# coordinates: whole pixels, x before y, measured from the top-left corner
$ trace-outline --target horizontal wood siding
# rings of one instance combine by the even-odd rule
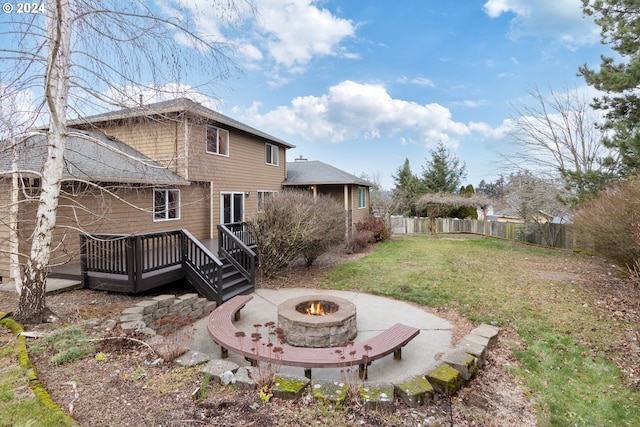
[[[160,120],[156,117],[140,118],[123,121],[104,123],[100,124],[99,131],[118,139],[163,165],[182,177],[186,178],[186,170],[184,142],[185,138],[184,120],[183,115],[168,117]],[[87,130],[96,130],[91,128]]]
[[[207,186],[194,183],[190,186],[180,188],[180,220],[153,221],[153,188],[125,188],[115,191],[120,200],[114,197],[88,190],[81,192],[71,199],[61,198],[52,247],[52,264],[71,261],[78,262],[80,228],[88,233],[122,234],[155,232],[187,228],[197,239],[205,239],[209,237],[209,191]],[[28,250],[31,243],[30,236],[34,225],[36,203],[29,203],[22,212],[20,226],[21,235],[24,237],[22,250]]]
[[[358,185],[349,185],[348,206],[345,210],[351,210],[352,214],[352,225],[357,223],[363,221],[370,216],[369,201],[369,197],[367,196],[367,208],[358,208]],[[323,195],[328,195],[337,201],[343,208],[345,203],[344,190],[344,184],[337,185],[318,185],[318,194]]]
[[[257,210],[257,191],[281,191],[282,183],[286,177],[286,149],[280,145],[278,166],[267,165],[265,161],[265,144],[271,141],[228,126],[219,124],[209,119],[189,113],[173,113],[167,116],[157,116],[115,121],[97,124],[100,131],[117,138],[162,164],[191,182],[213,183],[212,215],[214,222],[211,230],[214,238],[217,231],[215,225],[219,223],[220,213],[220,193],[227,192],[252,193],[245,197],[245,219],[248,220],[254,217]],[[229,156],[206,153],[206,125],[216,126],[229,131]],[[96,130],[88,126],[87,130]]]
[[[2,278],[2,282],[5,283],[10,280],[9,259],[9,254],[10,244],[9,240],[10,230],[9,215],[10,211],[11,189],[11,183],[10,179],[0,179],[0,198],[3,202],[0,206],[0,275]]]
[[[358,208],[359,199],[358,194],[360,186],[356,185],[351,185],[351,199],[352,213],[352,219],[354,226],[356,223],[365,221],[371,214],[369,199],[369,192],[367,191],[365,202],[365,208]]]
[[[279,162],[278,166],[267,165],[265,161],[265,141],[252,135],[230,128],[220,127],[229,130],[229,156],[207,153],[205,143],[205,125],[191,121],[189,125],[189,179],[198,181],[213,182],[213,217],[217,225],[220,215],[220,193],[229,192],[252,193],[245,197],[245,220],[253,219],[257,211],[257,191],[282,191],[282,183],[286,177],[286,151],[284,147],[279,147]]]

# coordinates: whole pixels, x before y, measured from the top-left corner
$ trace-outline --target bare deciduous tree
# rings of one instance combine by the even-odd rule
[[[45,283],[52,250],[52,238],[62,185],[65,146],[69,132],[67,121],[71,114],[80,116],[115,106],[131,106],[140,92],[158,92],[169,86],[185,91],[183,83],[191,74],[208,76],[204,85],[228,76],[231,62],[225,52],[226,45],[194,31],[188,11],[172,11],[165,16],[144,1],[121,2],[114,0],[53,0],[46,3],[44,14],[22,15],[18,14],[4,15],[2,39],[13,38],[0,53],[3,84],[0,102],[23,91],[30,91],[36,100],[31,120],[38,117],[47,117],[48,154],[40,175],[40,189],[30,252],[23,268],[21,293],[16,318],[23,322],[41,322],[47,315],[45,300]],[[221,0],[208,7],[233,10],[235,2]]]
[[[566,192],[560,183],[542,179],[528,172],[524,172],[510,176],[506,187],[507,191],[506,199],[509,205],[525,223],[534,224],[536,230],[543,238],[545,243],[550,246],[555,246],[560,228],[551,226],[554,220],[560,223],[567,223],[569,208],[566,202]]]
[[[546,173],[551,177],[559,177],[564,181],[565,187],[574,193],[578,202],[594,194],[608,182],[613,179],[618,159],[617,154],[604,145],[602,133],[597,129],[595,115],[584,95],[577,90],[568,90],[564,92],[550,91],[549,95],[545,95],[536,87],[530,91],[526,100],[512,106],[514,113],[512,137],[522,150],[518,153],[505,156],[505,160],[520,171],[533,170]]]

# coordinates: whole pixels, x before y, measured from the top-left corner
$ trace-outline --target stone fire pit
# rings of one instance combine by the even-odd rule
[[[354,304],[343,298],[325,295],[311,295],[288,300],[278,305],[278,327],[282,328],[287,343],[293,346],[322,348],[323,347],[336,347],[353,339],[357,336],[356,309]],[[311,314],[307,311],[317,311],[319,307],[326,314]]]

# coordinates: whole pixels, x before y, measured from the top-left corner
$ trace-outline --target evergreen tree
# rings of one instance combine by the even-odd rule
[[[450,217],[464,219],[466,218],[477,219],[478,217],[477,207],[470,203],[470,205],[462,205],[456,208],[451,212]],[[466,186],[461,186],[459,190],[459,195],[470,199],[475,195],[475,191],[473,185],[469,184]]]
[[[611,133],[604,143],[618,149],[621,157],[623,175],[630,175],[640,170],[640,96],[638,92],[640,85],[640,2],[625,0],[583,0],[583,9],[586,15],[595,16],[595,21],[601,28],[602,43],[609,45],[620,56],[617,60],[611,57],[602,56],[599,71],[591,70],[586,64],[580,67],[580,74],[584,76],[587,83],[606,94],[594,100],[593,107],[604,111],[606,120],[602,127]]]
[[[466,177],[466,164],[460,163],[459,159],[448,150],[441,141],[436,148],[431,151],[431,160],[427,159],[426,167],[423,167],[423,182],[426,191],[432,193],[440,192],[451,193],[455,193],[462,180]]]
[[[495,182],[491,182],[487,183],[484,179],[480,181],[476,193],[487,196],[491,198],[499,199],[505,196],[505,178],[501,175]]]
[[[418,198],[423,192],[422,184],[419,178],[413,174],[410,168],[409,159],[406,158],[403,166],[399,167],[396,173],[393,177],[395,181],[396,186],[394,190],[394,198],[398,207],[401,211],[402,214],[415,215],[415,205]]]

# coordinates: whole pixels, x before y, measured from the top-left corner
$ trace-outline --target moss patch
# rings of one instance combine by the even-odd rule
[[[287,399],[296,399],[301,396],[304,390],[309,384],[310,380],[306,378],[287,377],[279,375],[277,375],[274,380],[274,384],[272,388],[273,396],[278,398]]]
[[[319,382],[314,382],[312,388],[314,399],[326,401],[336,404],[343,403],[346,399],[348,390],[348,386],[344,383],[333,381],[323,381]]]
[[[393,410],[394,387],[390,384],[364,384],[359,387],[359,395],[363,402],[366,409],[387,410]]]
[[[411,407],[415,407],[428,404],[433,400],[434,390],[432,386],[424,376],[420,376],[413,379],[401,383],[395,384],[395,394],[402,399],[404,403]]]
[[[461,389],[462,385],[462,379],[459,372],[448,365],[443,363],[427,374],[427,379],[431,384],[436,392],[443,395],[451,396]]]
[[[25,375],[30,387],[38,400],[38,405],[33,405],[32,410],[28,411],[29,415],[28,423],[33,421],[34,411],[38,411],[37,416],[48,417],[52,424],[43,421],[43,425],[52,425],[75,426],[79,424],[58,407],[39,380],[35,369],[28,356],[26,342],[26,338],[21,334],[24,330],[22,326],[9,317],[6,313],[0,312],[0,326],[9,329],[16,337],[15,350],[20,368],[24,371]],[[10,413],[12,417],[20,415],[21,411],[16,408],[7,407],[8,414],[1,414],[0,418],[4,418],[8,419]],[[23,404],[25,400],[21,400],[14,405]],[[12,418],[13,421],[21,421],[18,419]],[[5,408],[0,412],[4,413]]]

